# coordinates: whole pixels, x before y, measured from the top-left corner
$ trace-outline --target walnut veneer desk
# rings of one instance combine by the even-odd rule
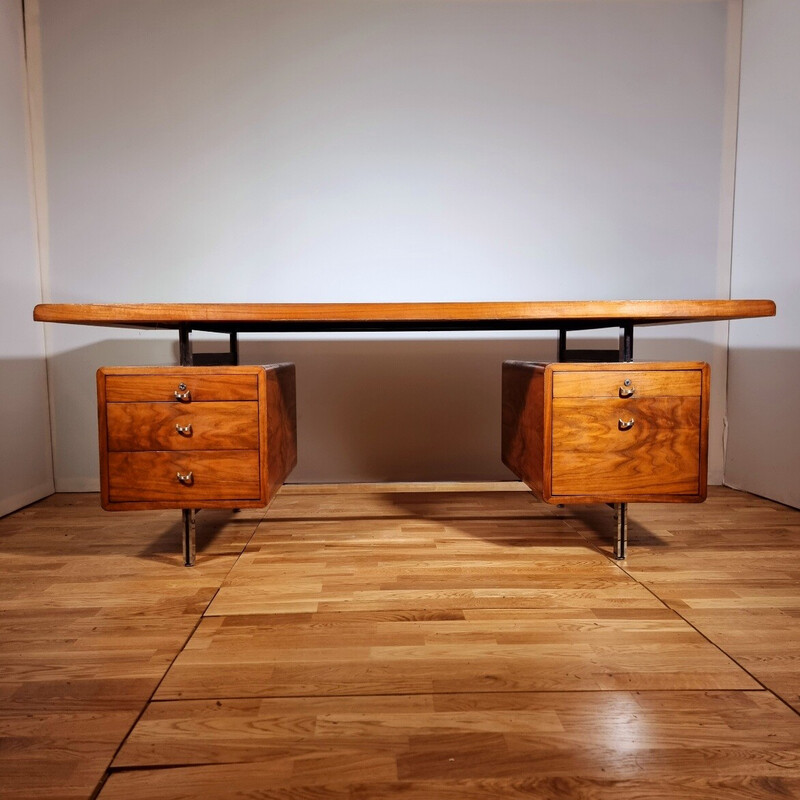
[[[114,511],[141,508],[180,508],[184,514],[184,563],[194,564],[194,509],[208,507],[266,506],[295,462],[294,366],[239,367],[237,333],[241,332],[277,332],[549,330],[559,331],[558,364],[506,363],[503,370],[503,461],[539,496],[550,503],[607,502],[617,509],[616,558],[625,557],[628,501],[699,502],[706,497],[709,366],[695,363],[632,363],[635,327],[774,316],[775,304],[769,300],[678,300],[670,301],[565,301],[545,302],[264,304],[260,303],[104,304],[42,304],[33,309],[35,321],[178,331],[181,368],[102,368],[98,374],[102,494],[104,507]],[[568,346],[569,331],[619,328],[619,347],[612,350],[577,350]],[[228,353],[194,353],[191,331],[223,333],[231,339]]]

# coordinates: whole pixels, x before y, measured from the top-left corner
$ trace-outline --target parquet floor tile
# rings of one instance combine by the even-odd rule
[[[716,493],[706,506],[712,535],[704,535],[691,526],[669,526],[669,547],[662,547],[652,543],[637,547],[625,571],[659,596],[666,604],[727,653],[764,685],[800,711],[800,526],[800,514],[779,504],[745,495]],[[643,507],[636,513],[643,526],[662,525],[661,517],[667,513],[656,508]]]
[[[630,557],[620,564],[609,558],[614,522],[607,507],[550,508],[516,485],[452,486],[285,487],[268,512],[203,512],[195,570],[180,566],[178,519],[173,512],[104,514],[93,495],[55,496],[0,521],[0,799],[187,800],[191,798],[266,800],[457,800],[537,798],[543,800],[753,800],[800,797],[800,512],[732,490],[713,489],[708,502],[698,506],[632,506]]]
[[[353,697],[282,698],[220,701],[153,702],[115,761],[115,769],[101,796],[104,800],[175,799],[195,796],[214,798],[528,797],[543,798],[746,798],[795,797],[800,789],[800,719],[768,692],[612,692],[592,694],[562,692]]]
[[[184,644],[264,513],[234,516],[209,512],[199,526],[200,541],[207,553],[195,571],[181,567],[179,527],[175,512],[109,515],[99,509],[97,495],[57,495],[0,520],[0,755],[0,798],[11,800],[86,800],[94,793],[118,747],[135,722],[173,660]]]

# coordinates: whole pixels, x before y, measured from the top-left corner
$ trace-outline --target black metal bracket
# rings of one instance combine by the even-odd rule
[[[568,329],[563,328],[559,329],[558,356],[558,361],[563,363],[586,362],[594,363],[603,362],[628,362],[633,360],[633,323],[625,323],[620,326],[619,345],[617,349],[569,349],[567,341]]]
[[[179,358],[181,366],[219,366],[224,365],[235,366],[239,364],[238,334],[234,331],[229,333],[229,352],[194,353],[190,335],[192,330],[189,326],[181,324],[178,329],[179,333]]]

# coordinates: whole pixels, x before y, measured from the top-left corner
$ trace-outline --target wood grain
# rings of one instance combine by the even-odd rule
[[[174,328],[187,323],[194,329],[211,331],[258,330],[429,329],[433,328],[464,329],[556,329],[570,323],[583,328],[587,322],[597,327],[614,326],[622,323],[649,324],[692,322],[772,316],[776,313],[774,301],[753,300],[584,301],[397,303],[276,303],[42,304],[35,307],[33,320],[87,325]]]
[[[552,421],[552,476],[551,491],[553,496],[604,496],[611,500],[622,491],[628,496],[664,494],[685,495],[696,499],[699,495],[701,403],[700,397],[644,397],[625,399],[611,397],[599,399],[557,398],[553,400]],[[630,429],[620,430],[620,421],[634,424]]]
[[[228,508],[265,506],[270,502],[296,463],[295,367],[291,363],[265,366],[152,368],[102,367],[97,373],[101,500],[104,509],[115,511],[173,508]],[[175,392],[190,392],[186,401],[176,401]],[[175,426],[191,426],[191,432],[180,433]]]
[[[140,501],[169,503],[174,507],[199,507],[203,504],[218,501],[252,501],[264,505],[261,494],[259,450],[213,451],[196,451],[108,452],[109,502],[115,504]],[[183,483],[177,479],[178,474],[191,477],[191,482]]]
[[[586,549],[563,521],[543,513],[516,492],[505,498],[520,516],[503,520],[486,517],[435,520],[375,518],[371,509],[388,498],[347,496],[348,518],[268,520],[261,528],[216,597],[190,643],[162,682],[156,699],[513,691],[593,691],[616,688],[756,688],[752,680],[687,626],[675,624],[659,602],[633,582],[622,579],[613,565]],[[599,619],[593,609],[607,606],[633,615]],[[388,504],[402,510],[404,498],[393,494]],[[430,505],[457,504],[459,500],[444,496]]]
[[[595,364],[591,370],[580,364],[560,364],[558,372],[553,375],[553,398],[581,398],[598,397],[621,398],[622,391],[631,391],[632,395],[628,399],[665,396],[676,397],[700,397],[702,385],[702,374],[697,368],[697,364],[688,364],[684,362],[647,362],[646,369],[644,364]]]
[[[762,787],[754,797],[776,796],[785,787],[797,787],[798,719],[774,697],[763,692],[621,692],[593,694],[590,706],[584,695],[572,693],[454,694],[399,696],[207,701],[152,703],[114,762],[115,771],[101,796],[105,800],[153,797],[176,800],[194,792],[213,798],[258,796],[257,780],[267,782],[277,797],[328,796],[333,789],[358,797],[422,797],[424,787],[434,799],[443,789],[447,796],[481,796],[481,789],[496,787],[489,796],[505,796],[515,788],[544,789],[546,798],[560,786],[561,797],[677,797],[684,786],[697,798],[703,785],[708,797],[728,797],[729,789]],[[696,780],[702,774],[714,776],[713,782]],[[665,785],[677,795],[661,794]]]
[[[108,449],[112,451],[167,450],[259,450],[259,423],[258,404],[254,402],[152,403],[110,403],[107,408]],[[181,433],[176,426],[190,427],[189,431]]]
[[[545,430],[550,427],[545,423],[545,381],[551,381],[550,375],[545,378],[544,365],[531,365],[526,362],[505,361],[502,368],[501,457],[504,464],[541,498],[550,479],[545,480],[545,464],[549,468],[549,455],[550,441],[545,442]]]
[[[485,490],[454,486],[404,492],[401,487],[287,487],[265,511],[203,511],[198,518],[199,566],[180,570],[179,525],[171,511],[105,515],[93,495],[58,495],[0,520],[0,770],[2,799],[186,800],[193,797],[375,800],[521,798],[597,800],[762,800],[800,796],[800,714],[800,661],[800,512],[732,490],[712,488],[706,505],[632,505],[629,559],[621,563],[610,558],[614,521],[607,507],[548,507],[513,483],[506,492],[495,484]]]
[[[247,511],[234,515],[225,511],[206,511],[198,516],[198,544],[204,556],[192,571],[181,568],[179,521],[173,512],[149,512],[138,514],[108,514],[100,509],[97,494],[55,496],[0,519],[0,690],[0,799],[16,800],[88,800],[96,790],[112,758],[265,512]]]
[[[636,508],[638,529],[648,532],[627,565],[628,572],[664,600],[667,605],[729,653],[752,674],[800,712],[800,553],[796,550],[800,537],[800,512],[767,500],[717,491],[706,501],[702,532],[692,526],[692,517],[677,520],[660,506]]]
[[[106,402],[176,402],[175,391],[189,391],[192,403],[211,401],[244,401],[257,399],[258,368],[248,367],[225,368],[181,367],[172,368],[168,367],[152,368],[114,368],[101,368],[99,374],[105,376]],[[181,383],[186,385],[186,390],[178,390]]]
[[[548,503],[702,502],[707,492],[709,369],[707,364],[680,362],[640,362],[632,365],[505,362],[503,366],[503,409],[501,448],[504,463],[538,495]],[[634,390],[631,397],[620,397],[621,388]],[[675,395],[669,393],[673,377],[676,388]]]
[[[266,451],[268,500],[273,498],[297,463],[296,371],[294,363],[272,365],[267,371],[263,402],[266,407],[266,439],[263,445]]]

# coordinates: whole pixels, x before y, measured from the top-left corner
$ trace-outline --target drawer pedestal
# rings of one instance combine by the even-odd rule
[[[707,463],[709,368],[705,363],[539,363],[508,361],[503,364],[502,454],[503,462],[543,500],[553,504],[582,503],[675,502],[701,502],[707,494]]]
[[[102,507],[108,511],[180,508],[188,515],[201,508],[245,508],[267,506],[296,463],[295,369],[293,363],[265,366],[187,367],[105,367],[98,370],[97,379]],[[193,552],[186,560],[193,561]]]

